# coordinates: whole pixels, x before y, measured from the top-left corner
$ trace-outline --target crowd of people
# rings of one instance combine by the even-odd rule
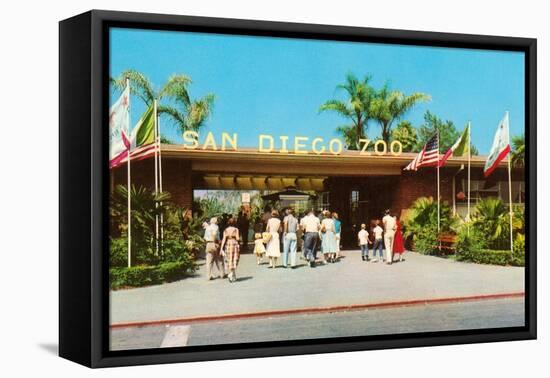
[[[272,269],[280,265],[285,268],[293,268],[297,267],[298,249],[302,252],[301,258],[312,268],[318,263],[325,264],[338,262],[341,256],[340,248],[342,224],[337,213],[324,210],[317,213],[312,209],[298,217],[292,208],[285,208],[282,214],[277,210],[267,208],[254,227],[254,244],[253,251],[259,266],[267,259],[268,267]],[[206,256],[206,273],[208,280],[213,279],[213,267],[218,270],[220,278],[228,277],[230,282],[235,282],[238,263],[242,248],[248,248],[248,230],[250,225],[245,209],[242,207],[237,218],[231,216],[211,219],[203,225]],[[399,261],[403,261],[404,245],[400,222],[387,209],[382,220],[373,220],[369,228],[363,223],[357,235],[357,239],[363,261],[384,262],[392,264],[396,254]],[[369,253],[369,245],[372,252],[372,257]]]

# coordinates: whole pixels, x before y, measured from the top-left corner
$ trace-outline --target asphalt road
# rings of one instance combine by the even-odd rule
[[[116,328],[111,331],[111,350],[119,350],[198,345],[206,345],[318,338],[422,332],[524,326],[524,298],[509,298],[507,299],[485,300],[385,308],[332,313],[308,314],[207,322],[203,323],[162,325],[124,328]]]

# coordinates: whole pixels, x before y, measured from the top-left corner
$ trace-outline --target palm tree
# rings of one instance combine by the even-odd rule
[[[120,74],[118,78],[111,78],[110,82],[114,87],[122,90],[126,84],[126,79],[129,79],[131,84],[131,93],[135,95],[143,101],[147,106],[151,106],[155,98],[158,103],[158,113],[168,116],[173,122],[180,132],[187,130],[198,130],[204,123],[211,113],[215,97],[212,93],[196,100],[192,100],[189,94],[188,87],[192,82],[190,77],[180,74],[172,75],[164,85],[159,90],[155,90],[154,86],[144,74],[134,70],[126,70]]]
[[[151,263],[155,261],[154,251],[155,239],[155,220],[157,215],[166,217],[169,209],[171,196],[168,192],[156,193],[142,186],[131,185],[131,214],[132,236],[132,261],[139,263]],[[118,185],[113,196],[110,209],[112,218],[114,217],[118,218],[119,230],[123,235],[127,230],[127,208],[128,188],[124,185]]]
[[[345,137],[349,149],[360,149],[360,145],[359,140],[365,138],[367,128],[370,117],[369,111],[375,90],[368,84],[372,76],[366,75],[363,80],[359,80],[354,74],[350,73],[346,76],[346,82],[337,86],[337,89],[341,89],[345,91],[348,98],[344,101],[333,99],[326,102],[320,107],[319,111],[333,111],[348,119],[352,124],[340,126],[337,130]]]
[[[524,167],[525,163],[525,138],[524,134],[512,137],[512,147],[511,161],[513,166],[518,167]]]
[[[421,102],[430,100],[430,96],[421,92],[417,92],[407,95],[400,91],[391,91],[388,84],[386,84],[377,92],[371,105],[370,112],[371,116],[380,124],[382,138],[386,143],[390,144],[391,131],[394,121],[401,119],[412,107]]]

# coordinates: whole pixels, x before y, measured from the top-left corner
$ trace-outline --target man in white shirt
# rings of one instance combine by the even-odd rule
[[[316,217],[313,210],[310,210],[306,216],[302,218],[300,222],[300,226],[304,233],[304,250],[306,258],[309,262],[310,267],[315,267],[316,252],[317,246],[319,242],[319,238],[320,222],[318,217]]]
[[[219,228],[217,224],[217,218],[213,217],[210,221],[210,224],[204,225],[205,232],[204,235],[204,239],[206,243],[205,249],[206,255],[206,275],[208,280],[213,279],[212,274],[212,270],[214,263],[216,267],[220,274],[220,278],[223,278],[225,276],[225,272],[223,260],[220,254],[219,247],[220,236],[219,232]]]
[[[393,258],[393,245],[396,229],[396,218],[391,215],[389,209],[385,211],[385,215],[382,219],[384,228],[384,241],[386,252],[386,260],[387,264],[392,264]]]

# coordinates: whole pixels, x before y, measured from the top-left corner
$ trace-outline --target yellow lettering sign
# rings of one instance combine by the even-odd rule
[[[236,151],[237,149],[237,135],[235,132],[231,137],[228,133],[224,132],[222,134],[222,150],[225,151],[226,149],[226,143],[230,145],[231,145],[232,149]]]
[[[259,144],[258,148],[259,152],[269,152],[273,151],[274,147],[274,141],[272,136],[263,134],[259,134]],[[264,141],[267,141],[265,140],[269,141],[269,148],[265,148],[264,145]]]
[[[392,155],[397,156],[401,155],[402,153],[403,147],[401,142],[397,140],[395,140],[391,142],[390,147],[390,151]],[[397,146],[397,149],[394,147]]]
[[[330,140],[329,145],[329,151],[333,154],[337,155],[341,153],[343,149],[343,145],[340,139],[338,139],[334,138]],[[336,149],[335,147],[336,144]]]
[[[316,154],[321,154],[325,151],[325,147],[324,145],[319,149],[318,150],[317,145],[318,143],[322,143],[324,142],[323,138],[318,137],[312,140],[312,151]]]
[[[375,142],[374,146],[374,150],[377,155],[382,155],[386,154],[387,150],[387,145],[385,141],[383,140],[379,140]],[[382,150],[379,149],[379,146],[382,145]]]
[[[198,132],[190,130],[186,130],[183,134],[183,139],[185,143],[183,144],[184,148],[195,149],[199,146],[199,144],[198,140],[199,136]]]
[[[217,146],[215,141],[214,136],[212,132],[209,132],[204,142],[202,149],[204,149],[204,150],[210,147],[214,150],[217,150]]]
[[[306,147],[306,146],[304,142],[307,142],[308,138],[309,137],[295,136],[294,141],[294,152],[297,154],[306,154],[308,153],[307,150],[302,149]]]
[[[360,146],[362,143],[362,148],[360,154],[361,155],[370,155],[370,153],[367,149],[371,141],[368,139],[359,139]]]
[[[278,151],[281,153],[287,153],[289,152],[287,148],[287,142],[289,138],[288,136],[280,136],[281,146],[280,150]]]

